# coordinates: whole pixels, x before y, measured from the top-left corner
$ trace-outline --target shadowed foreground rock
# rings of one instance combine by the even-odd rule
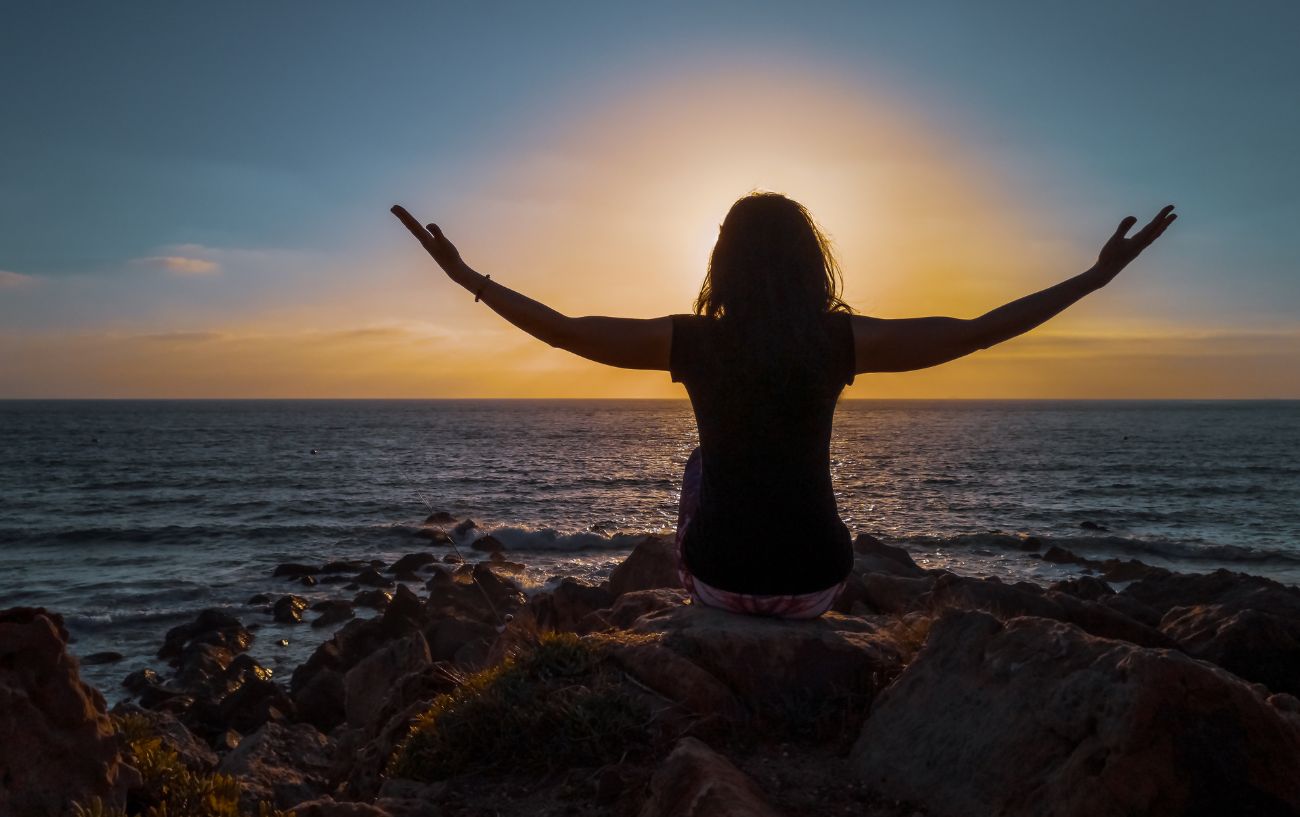
[[[688,737],[680,740],[652,779],[648,798],[641,810],[639,817],[779,817],[780,813],[771,806],[755,783],[726,759],[695,738]]]
[[[0,612],[0,815],[20,815],[24,817],[61,817],[68,812],[71,803],[100,796],[108,805],[124,805],[127,789],[140,782],[138,773],[124,762],[124,743],[115,734],[100,693],[80,680],[77,662],[66,650],[68,635],[60,616],[40,608],[12,608]]]
[[[854,766],[871,787],[892,797],[921,802],[937,817],[989,814],[1078,816],[1231,814],[1292,815],[1300,811],[1300,719],[1273,706],[1256,689],[1225,671],[1171,650],[1150,649],[1090,636],[1072,625],[1034,617],[1015,618],[1004,624],[981,612],[949,612],[933,625],[928,642],[896,682],[877,699],[853,753]]]
[[[814,728],[821,717],[834,713],[837,720],[861,708],[901,670],[902,658],[899,648],[885,631],[884,621],[829,613],[813,621],[797,621],[741,615],[694,604],[670,607],[641,616],[630,628],[637,633],[663,633],[662,646],[688,660],[725,685],[759,722],[787,728]],[[699,689],[700,694],[716,698],[714,690]],[[677,677],[685,683],[689,675],[678,672]]]

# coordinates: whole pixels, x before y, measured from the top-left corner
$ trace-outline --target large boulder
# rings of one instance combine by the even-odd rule
[[[612,570],[609,580],[609,589],[616,596],[632,591],[662,588],[678,588],[682,586],[677,570],[677,558],[675,540],[672,536],[647,535],[636,544],[627,558]]]
[[[1121,595],[1139,602],[1164,614],[1173,608],[1203,605],[1218,605],[1234,611],[1248,609],[1258,610],[1282,617],[1300,620],[1300,589],[1266,578],[1221,569],[1207,574],[1165,573],[1151,575],[1134,582],[1121,591]]]
[[[926,644],[895,683],[877,698],[851,757],[856,769],[877,794],[921,804],[935,817],[962,817],[974,814],[1069,816],[1226,814],[1293,815],[1300,809],[1300,719],[1273,706],[1257,689],[1218,668],[1171,650],[1151,649],[1092,636],[1072,625],[1035,617],[1018,617],[1004,623],[983,612],[948,612],[935,623]]]
[[[203,609],[193,621],[170,629],[165,636],[164,644],[157,653],[159,658],[169,659],[173,665],[177,665],[186,648],[196,644],[207,644],[226,649],[233,654],[245,651],[251,643],[253,636],[236,617],[218,609]]]
[[[11,608],[0,612],[0,814],[30,817],[60,817],[70,812],[72,802],[87,803],[96,796],[112,807],[124,806],[127,789],[140,783],[138,772],[126,763],[125,742],[116,734],[99,691],[81,681],[77,662],[67,651],[68,633],[60,616],[40,608]]]
[[[529,603],[538,626],[544,629],[567,631],[574,631],[582,619],[593,612],[610,606],[615,601],[615,596],[606,585],[596,585],[571,577],[564,577],[554,588],[534,594]]]
[[[423,635],[418,631],[390,643],[368,656],[347,672],[344,678],[346,722],[353,727],[367,727],[383,707],[394,684],[405,675],[427,669],[432,663],[428,646]]]
[[[927,571],[916,564],[906,549],[886,544],[870,534],[859,533],[852,544],[856,554],[853,571],[859,575],[869,572],[915,578],[926,575]]]
[[[1161,623],[1161,630],[1175,639],[1187,653],[1219,665],[1244,679],[1264,684],[1273,691],[1300,695],[1300,620],[1252,609],[1236,609],[1218,604],[1171,608]]]
[[[240,802],[244,809],[256,813],[257,801],[266,800],[283,809],[327,793],[332,742],[308,723],[288,725],[269,721],[256,732],[244,738],[239,745],[223,757],[218,767],[219,773],[236,777],[240,783]]]
[[[883,688],[902,668],[902,654],[888,630],[888,621],[828,613],[812,621],[799,621],[743,615],[694,604],[674,607],[647,614],[632,624],[633,632],[661,635],[661,645],[694,663],[728,687],[760,726],[765,723],[782,729],[813,730],[843,726],[843,713],[861,712],[879,689]]]
[[[638,817],[779,817],[780,813],[768,803],[763,793],[753,781],[724,757],[696,738],[686,737],[681,739],[651,779],[648,796]]]

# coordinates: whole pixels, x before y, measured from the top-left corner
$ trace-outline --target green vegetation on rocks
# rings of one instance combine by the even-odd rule
[[[283,812],[262,801],[253,815],[239,808],[240,785],[235,778],[223,775],[201,773],[187,768],[176,751],[165,744],[160,736],[156,735],[147,719],[136,715],[113,716],[117,729],[126,739],[130,749],[130,762],[140,773],[143,780],[140,790],[131,790],[128,808],[109,808],[97,797],[87,805],[74,804],[73,817],[255,817],[293,817],[293,812]]]
[[[544,633],[535,644],[495,666],[468,677],[462,686],[435,699],[431,707],[417,719],[389,765],[388,776],[431,782],[474,771],[545,772],[562,768],[599,766],[645,755],[655,745],[652,708],[642,690],[615,666],[608,656],[610,643],[598,637],[581,638],[569,633]]]

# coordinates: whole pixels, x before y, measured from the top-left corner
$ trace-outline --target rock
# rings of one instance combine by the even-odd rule
[[[415,535],[419,537],[427,540],[436,545],[450,546],[454,543],[446,531],[440,528],[422,528],[415,531]]]
[[[355,573],[364,570],[371,565],[367,562],[352,560],[336,560],[325,563],[320,570],[321,573],[333,574],[350,573]]]
[[[851,756],[853,766],[874,792],[888,798],[924,804],[927,814],[942,817],[983,814],[1108,817],[1112,815],[1293,814],[1300,808],[1300,728],[1284,719],[1255,689],[1224,671],[1174,651],[1150,649],[1089,635],[1073,625],[1035,617],[1014,618],[1004,624],[983,612],[947,612],[934,624],[926,644],[895,683],[878,697]]]
[[[292,694],[298,718],[302,721],[313,725],[324,732],[329,732],[344,721],[346,693],[343,673],[333,669],[326,668],[311,674]]]
[[[464,561],[461,557],[453,553],[445,554],[442,560],[445,563],[454,564],[458,564]],[[427,570],[431,569],[431,565],[425,569]]]
[[[428,648],[432,661],[455,661],[459,651],[468,644],[477,643],[487,648],[497,636],[496,628],[489,624],[471,619],[454,616],[435,621],[426,632]]]
[[[471,548],[478,551],[491,553],[495,555],[505,550],[504,545],[495,537],[490,534],[486,534],[474,540],[471,544]]]
[[[694,714],[705,716],[718,716],[731,721],[739,721],[746,715],[745,710],[731,690],[711,673],[673,651],[655,642],[620,645],[611,648],[611,658],[630,675],[646,686]]]
[[[1300,621],[1252,609],[1235,610],[1226,605],[1200,605],[1192,607],[1174,607],[1166,614],[1160,626],[1161,630],[1172,637],[1191,655],[1214,663],[1246,680],[1264,684],[1273,692],[1300,695]]]
[[[192,643],[203,643],[225,648],[234,654],[246,650],[252,641],[252,635],[235,617],[216,609],[203,609],[193,622],[171,628],[165,635],[164,644],[157,654],[159,658],[171,659],[172,665],[176,664],[185,647]]]
[[[1115,595],[1113,588],[1103,580],[1090,576],[1083,576],[1059,581],[1050,585],[1048,589],[1090,601],[1097,601]]]
[[[246,604],[251,605],[262,605],[270,603],[271,597],[265,593],[258,593],[249,598]]]
[[[581,620],[594,611],[609,607],[616,600],[614,595],[605,585],[595,585],[567,576],[552,589],[535,593],[529,602],[538,625],[544,629],[567,631],[574,631]]]
[[[631,591],[661,588],[678,588],[682,587],[677,571],[676,545],[673,537],[648,535],[635,545],[628,557],[612,570],[609,580],[610,591],[617,596]]]
[[[405,555],[394,562],[387,568],[389,572],[397,573],[404,572],[413,571],[424,565],[437,561],[437,557],[433,554],[428,552],[420,552]]]
[[[392,588],[396,582],[384,576],[372,567],[357,574],[354,578],[354,582],[361,585],[366,586],[382,588]]]
[[[300,802],[317,798],[326,793],[329,784],[327,777],[332,746],[331,740],[307,723],[288,725],[270,722],[243,740],[220,761],[217,772],[239,778],[241,807],[256,814],[256,801],[264,799],[273,802],[277,808],[286,809]]]
[[[273,617],[275,621],[282,623],[302,623],[302,612],[308,607],[308,601],[303,597],[291,594],[280,597],[273,606]]]
[[[452,576],[445,573],[433,573],[426,585],[430,592],[426,607],[429,617],[462,616],[497,625],[502,617],[526,604],[526,598],[517,582],[499,574],[486,563],[463,566],[464,575]]]
[[[355,614],[352,604],[342,600],[330,600],[329,604],[321,609],[321,615],[311,622],[311,626],[315,628],[323,627],[353,618]]]
[[[243,734],[255,731],[266,723],[294,718],[296,707],[286,691],[280,685],[266,678],[255,677],[249,678],[220,702],[218,712],[220,723]]]
[[[1048,548],[1046,552],[1042,554],[1041,558],[1046,561],[1059,564],[1087,564],[1091,561],[1078,556],[1069,550],[1054,545]]]
[[[347,672],[344,678],[345,696],[345,719],[350,726],[366,728],[384,706],[393,683],[408,674],[424,670],[432,664],[429,647],[423,635],[418,631],[392,642],[372,653]]]
[[[182,689],[215,688],[221,685],[221,679],[234,659],[234,654],[225,647],[207,643],[191,643],[186,647],[177,661],[178,667],[173,681],[174,685]]]
[[[868,571],[908,577],[926,576],[927,571],[916,564],[908,552],[903,548],[885,544],[875,537],[865,533],[859,533],[853,543],[854,550],[859,556],[855,559],[854,572],[860,574]]]
[[[314,576],[306,575],[298,578],[299,583],[307,587],[314,586],[317,584],[317,580]]]
[[[1160,568],[1150,566],[1135,559],[1121,560],[1114,558],[1109,558],[1099,563],[1090,561],[1089,565],[1100,571],[1102,577],[1108,581],[1117,582],[1131,581],[1151,576],[1169,575],[1170,571]]]
[[[146,668],[130,672],[122,681],[122,686],[135,695],[139,695],[144,690],[152,686],[159,686],[163,682],[154,670]]]
[[[272,576],[277,577],[283,576],[295,578],[305,575],[311,575],[320,571],[315,566],[298,563],[280,563],[274,570]]]
[[[758,722],[757,726],[796,730],[842,727],[845,712],[862,712],[871,699],[902,669],[901,652],[885,630],[885,620],[843,616],[832,612],[810,622],[741,615],[694,604],[646,614],[629,629],[641,633],[662,633],[662,645],[699,666],[727,686]],[[829,718],[838,719],[836,725],[822,722]]]
[[[1177,646],[1173,639],[1157,630],[1132,619],[1107,606],[1082,600],[1066,594],[1048,590],[1029,582],[1004,583],[994,579],[974,579],[949,573],[939,575],[926,597],[931,612],[938,613],[947,609],[983,610],[1003,619],[1026,615],[1036,616],[1074,623],[1094,635],[1125,640],[1139,645],[1164,648]]]
[[[1284,585],[1267,578],[1220,569],[1208,574],[1189,574],[1165,572],[1144,576],[1121,591],[1121,595],[1133,599],[1154,609],[1163,615],[1175,607],[1188,607],[1200,605],[1218,605],[1231,610],[1253,609],[1292,619],[1300,619],[1300,589]]]
[[[374,619],[353,619],[333,634],[331,638],[315,650],[309,659],[294,670],[290,686],[291,695],[298,709],[298,717],[325,730],[330,730],[343,720],[345,691],[343,684],[343,675],[367,656],[391,641],[420,630],[428,623],[424,608],[418,597],[405,586],[399,586],[392,602],[382,615]]]
[[[779,817],[780,813],[771,806],[758,786],[724,757],[716,753],[701,741],[691,736],[681,739],[651,779],[648,796],[638,817]]]
[[[1105,532],[1109,530],[1107,527],[1090,520],[1085,520],[1080,523],[1079,527],[1082,529],[1101,532]]]
[[[867,572],[861,580],[867,606],[880,613],[900,614],[925,609],[928,602],[928,595],[941,572],[921,578],[909,578],[877,573]]]
[[[350,581],[350,580],[347,576],[339,574],[330,574],[320,577],[319,582],[321,584],[344,584]]]
[[[630,627],[635,620],[651,612],[684,606],[689,603],[689,594],[683,589],[658,588],[653,590],[633,591],[617,597],[612,606],[606,609],[594,611],[579,621],[575,628],[575,633],[586,634],[617,628],[624,629]]]
[[[68,635],[61,616],[41,608],[16,607],[0,611],[0,814],[28,817],[58,817],[70,813],[73,801],[85,804],[97,796],[112,808],[124,807],[128,788],[141,784],[139,774],[128,763],[124,741],[117,735],[106,711],[103,695],[80,679],[77,661],[67,650]]]
[[[294,805],[292,809],[295,817],[392,817],[389,812],[375,805],[359,802],[336,802],[330,795]]]
[[[460,683],[460,676],[438,663],[420,671],[406,674],[390,686],[390,693],[382,708],[377,711],[365,728],[349,729],[346,750],[337,753],[331,779],[344,780],[341,792],[353,799],[370,799],[378,793],[393,797],[414,797],[413,792],[396,792],[383,777],[383,771],[387,766],[396,747],[409,734],[411,725],[426,711],[437,696],[455,689]]]
[[[159,737],[163,745],[175,751],[183,764],[191,770],[201,772],[210,772],[218,765],[218,756],[207,744],[197,738],[180,720],[170,713],[147,709],[126,702],[116,705],[112,710],[115,715],[130,715],[148,721],[150,732]]]
[[[360,592],[353,598],[352,605],[359,607],[366,607],[381,611],[387,608],[391,602],[393,597],[392,594],[382,589],[378,588]]]
[[[394,637],[399,637],[404,634],[421,628],[427,621],[424,602],[409,587],[398,585],[380,620],[384,631]]]
[[[437,511],[432,513],[424,520],[424,524],[443,524],[455,522],[456,518],[446,511]]]
[[[466,519],[454,526],[452,533],[458,536],[463,536],[472,530],[478,527],[476,523],[471,519]]]
[[[125,657],[120,652],[112,651],[102,651],[87,655],[79,659],[81,665],[101,665],[120,661]]]

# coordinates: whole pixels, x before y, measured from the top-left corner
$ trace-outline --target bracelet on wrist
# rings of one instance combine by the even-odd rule
[[[482,293],[490,280],[490,274],[487,274],[475,293],[474,301],[479,302]]]

